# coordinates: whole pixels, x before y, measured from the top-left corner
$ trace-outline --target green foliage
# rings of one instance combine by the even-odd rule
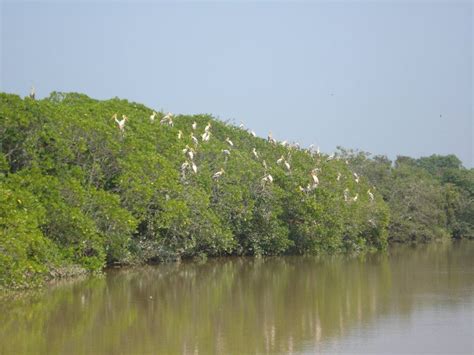
[[[417,159],[402,156],[398,157],[394,164],[385,157],[381,156],[370,157],[368,153],[346,150],[339,147],[339,153],[342,158],[348,160],[351,167],[368,178],[381,194],[388,205],[390,210],[389,240],[393,242],[425,242],[447,237],[460,238],[474,238],[474,169],[465,169],[458,158],[452,155],[444,156],[434,155]]]
[[[0,287],[22,286],[68,267],[98,271],[110,263],[130,264],[198,256],[245,255],[314,254],[382,249],[386,247],[389,230],[391,240],[430,240],[448,230],[458,237],[472,233],[472,173],[462,168],[455,157],[400,161],[397,169],[384,157],[369,158],[367,154],[341,150],[334,158],[308,150],[255,137],[247,131],[205,115],[173,117],[174,125],[159,123],[165,115],[159,111],[151,122],[152,110],[139,104],[117,99],[98,101],[77,93],[53,93],[45,100],[22,99],[14,95],[0,94],[0,180],[2,188],[0,258]],[[122,132],[113,118],[121,119],[122,115],[129,117]],[[211,124],[209,141],[203,141],[201,137],[207,124]],[[195,149],[193,160],[182,151],[187,147]],[[315,186],[311,171],[317,172],[319,183]],[[282,156],[291,169],[276,161]],[[224,173],[217,179],[211,177],[222,168]],[[190,167],[181,165],[196,163],[197,174]],[[194,121],[198,129],[191,128]],[[226,140],[229,136],[233,147]]]

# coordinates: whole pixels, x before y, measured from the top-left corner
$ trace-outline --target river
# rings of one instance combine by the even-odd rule
[[[474,242],[465,241],[416,246],[394,246],[388,252],[357,256],[243,258],[226,258],[210,259],[205,262],[185,262],[129,269],[109,270],[102,276],[64,282],[37,291],[19,294],[0,301],[0,354],[239,354],[388,353],[474,353]]]

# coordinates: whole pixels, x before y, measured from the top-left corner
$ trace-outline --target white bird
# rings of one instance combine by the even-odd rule
[[[128,119],[128,117],[124,115],[122,115],[122,120],[118,120],[117,118],[117,114],[114,114],[113,119],[114,117],[115,121],[118,125],[119,129],[123,132],[124,130],[125,124]]]
[[[337,179],[335,180],[340,181],[341,176],[342,176],[340,172],[338,172]]]
[[[312,171],[311,176],[313,180],[314,184],[319,185],[319,179],[317,175],[315,175],[317,174],[313,172]]]
[[[231,141],[229,137],[227,137],[225,141],[231,146],[233,147],[234,145],[232,141]]]
[[[211,132],[210,134],[210,132],[205,132],[205,133],[201,135],[202,139],[202,141],[209,141],[210,137]]]
[[[189,166],[189,164],[186,160],[183,164],[182,162],[181,169],[181,171],[184,172]]]
[[[195,120],[192,125],[192,129],[195,130],[196,130],[197,126],[197,124]]]
[[[282,146],[287,146],[287,144],[288,144],[286,140],[280,143]]]
[[[374,199],[374,196],[372,192],[369,190],[371,189],[367,190],[367,192],[371,201],[375,200]]]
[[[192,165],[192,169],[195,174],[197,173],[198,169],[195,163],[193,162],[190,164]]]
[[[33,85],[30,90],[29,97],[29,98],[34,100],[35,98],[35,88]]]
[[[256,159],[260,158],[259,157],[258,154],[255,147],[254,149],[253,147],[252,152],[253,154]]]
[[[244,124],[242,123],[240,123],[239,128],[242,129],[244,128]]]
[[[183,135],[182,131],[180,129],[178,132],[178,137],[177,135],[178,139],[181,139]]]
[[[284,164],[287,170],[290,171],[291,168],[289,163],[286,161],[285,160]]]
[[[284,156],[283,155],[277,160],[277,164],[281,164],[284,160]]]
[[[224,169],[222,168],[221,167],[220,171],[216,172],[212,177],[214,179],[219,179],[224,173]]]
[[[272,135],[272,131],[271,133],[270,131],[267,138],[270,143],[274,144],[277,142],[275,141],[277,140],[273,139]]]
[[[250,131],[250,134],[254,137],[256,137],[256,133],[254,131]]]
[[[224,155],[229,156],[231,153],[229,150],[225,149],[223,149],[222,152]]]
[[[358,193],[354,196],[353,200],[355,203],[358,199]]]
[[[199,142],[197,138],[193,135],[193,134],[192,132],[190,136],[194,144],[197,146]]]
[[[327,161],[329,161],[333,159],[334,159],[334,154],[332,154],[328,156]]]
[[[345,202],[348,202],[349,200],[349,190],[347,187],[344,191],[344,198]]]
[[[268,166],[267,168],[267,164],[265,160],[263,160],[262,164],[265,170],[267,170]]]
[[[319,157],[320,153],[320,147],[318,146],[316,150],[316,153]]]
[[[208,122],[207,126],[205,127],[205,131],[206,133],[209,132],[209,131],[211,127],[211,122]]]
[[[151,122],[154,122],[155,118],[157,114],[154,110],[153,112],[150,116],[150,118],[149,116]]]
[[[160,121],[161,124],[167,124],[171,126],[173,126],[173,122],[172,117],[173,119],[173,114],[170,112],[168,112]]]
[[[262,182],[268,182],[272,183],[273,181],[273,177],[269,174],[266,175],[262,178]]]
[[[354,179],[355,177],[355,182],[358,183],[359,183],[359,175],[358,177],[357,173],[353,173]]]
[[[182,149],[183,154],[186,154],[188,150],[192,149],[190,148],[187,144],[184,149]]]
[[[192,160],[193,160],[194,156],[194,151],[193,149],[189,149],[187,152],[188,157]]]

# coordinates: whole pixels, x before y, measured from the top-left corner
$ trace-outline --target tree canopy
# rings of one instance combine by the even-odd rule
[[[100,271],[106,264],[132,264],[181,258],[226,255],[256,255],[313,254],[385,249],[388,236],[392,241],[429,240],[440,236],[473,237],[473,170],[464,169],[455,156],[403,160],[399,158],[394,166],[386,157],[371,158],[367,155],[341,149],[334,157],[283,142],[255,137],[251,131],[203,114],[188,116],[156,112],[140,104],[118,99],[99,101],[82,94],[53,92],[47,99],[35,100],[2,93],[0,99],[0,287],[24,287],[77,270]]]

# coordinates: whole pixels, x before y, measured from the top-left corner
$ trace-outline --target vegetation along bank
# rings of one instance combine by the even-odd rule
[[[40,100],[2,93],[0,97],[0,288],[14,289],[38,285],[49,279],[82,272],[99,271],[108,264],[136,264],[195,256],[313,254],[360,251],[384,249],[389,242],[426,242],[441,238],[474,238],[474,169],[465,169],[455,156],[434,156],[417,159],[398,157],[394,163],[385,157],[339,148],[337,152],[329,156],[312,147],[303,149],[294,144],[256,137],[250,129],[217,120],[209,115],[176,115],[157,112],[142,105],[118,99],[98,101],[81,94],[52,93],[48,98]]]

